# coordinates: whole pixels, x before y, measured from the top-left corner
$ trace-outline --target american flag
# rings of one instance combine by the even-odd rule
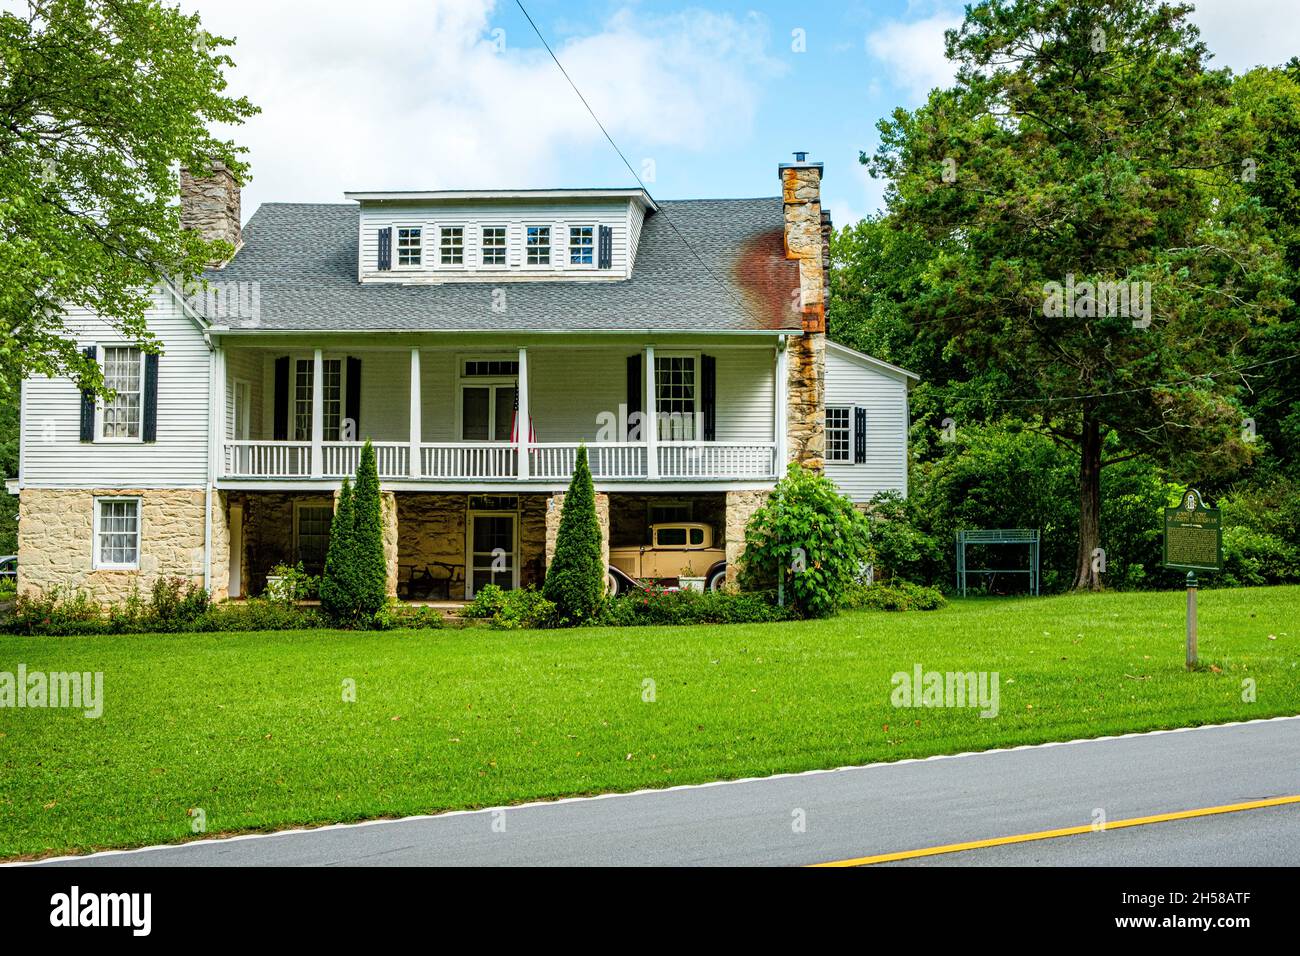
[[[514,392],[514,398],[512,414],[511,437],[511,442],[515,444],[519,443],[518,426],[519,396],[519,390],[516,388]],[[534,423],[530,414],[529,419],[529,428],[528,441],[530,444],[535,443],[536,439]]]

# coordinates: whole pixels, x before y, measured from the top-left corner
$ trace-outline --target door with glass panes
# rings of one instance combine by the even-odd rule
[[[506,512],[471,512],[469,516],[469,544],[467,562],[470,572],[467,576],[468,597],[472,598],[484,586],[490,583],[510,591],[518,586],[517,561],[517,514]]]

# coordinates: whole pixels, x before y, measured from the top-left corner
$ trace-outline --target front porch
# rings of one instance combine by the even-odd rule
[[[227,488],[258,482],[330,482],[355,474],[364,438],[374,444],[380,477],[386,483],[461,483],[561,486],[571,477],[579,446],[585,445],[596,482],[763,482],[775,480],[785,456],[785,352],[770,343],[750,346],[721,345],[690,351],[681,348],[533,347],[503,350],[416,346],[400,351],[353,344],[328,348],[224,347],[218,352],[220,401],[217,478]]]

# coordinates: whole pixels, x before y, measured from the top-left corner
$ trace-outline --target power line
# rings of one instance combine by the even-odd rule
[[[582,93],[563,66],[527,10],[521,0],[514,0],[557,67],[595,122],[606,139],[622,161],[637,183],[655,205],[659,205]],[[746,315],[760,326],[764,324],[736,294],[734,289],[719,278],[680,231],[664,208],[658,207],[658,214],[662,214],[677,237],[707,273],[736,303]]]

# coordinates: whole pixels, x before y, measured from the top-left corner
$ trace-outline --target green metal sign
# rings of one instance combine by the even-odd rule
[[[1219,509],[1206,508],[1198,490],[1188,488],[1178,507],[1165,509],[1163,564],[1168,568],[1188,570],[1223,570],[1222,525]]]

